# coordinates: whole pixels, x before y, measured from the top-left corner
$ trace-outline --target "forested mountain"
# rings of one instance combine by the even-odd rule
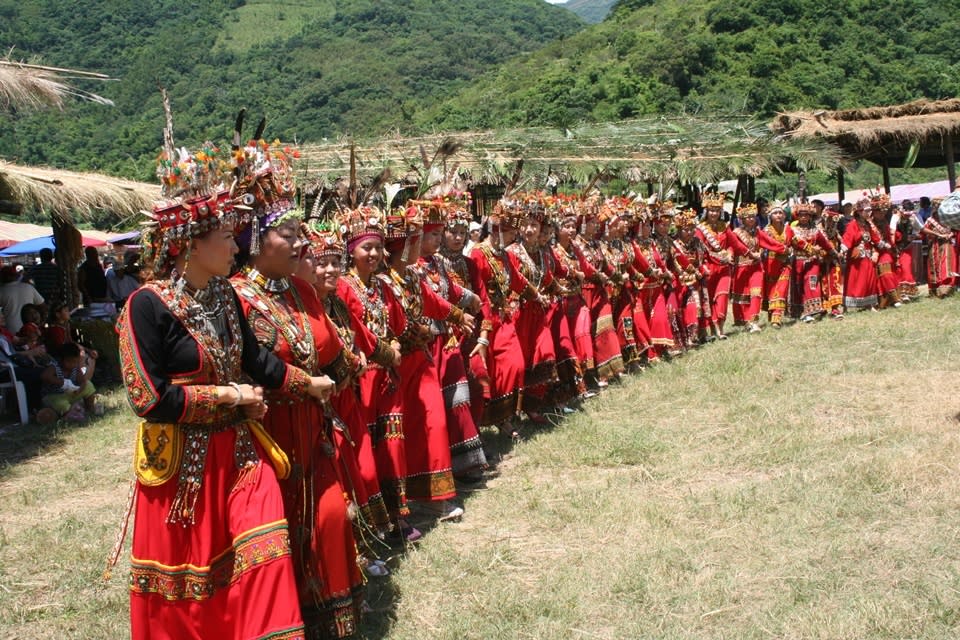
[[[841,108],[898,103],[922,97],[939,98],[960,95],[960,63],[954,45],[960,0],[644,0],[620,0],[605,21],[506,65],[420,116],[423,126],[474,128],[535,124],[563,126],[585,120],[612,120],[654,113],[745,111],[767,116],[788,108]]]
[[[293,3],[274,0],[208,0],[204,2],[105,0],[0,0],[0,47],[14,59],[101,71],[120,80],[94,89],[116,102],[115,108],[71,103],[69,111],[15,116],[0,114],[0,156],[28,163],[98,170],[144,179],[150,178],[163,124],[158,84],[167,87],[173,105],[176,137],[184,143],[227,139],[237,109],[247,106],[252,119],[268,115],[267,136],[291,140],[316,140],[341,134],[372,135],[408,124],[423,107],[453,94],[477,76],[508,59],[580,30],[585,24],[573,13],[537,0],[301,0]]]
[[[596,23],[600,22],[605,18],[616,3],[616,0],[568,0],[567,2],[561,3],[559,5],[575,13],[589,23]]]

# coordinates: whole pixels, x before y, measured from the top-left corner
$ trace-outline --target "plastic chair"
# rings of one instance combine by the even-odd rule
[[[9,380],[0,382],[0,413],[5,413],[6,409],[6,402],[8,391],[12,389],[15,392],[21,425],[25,425],[29,423],[29,416],[26,392],[23,382],[17,380],[14,365],[6,354],[0,351],[0,374],[4,371],[8,372]]]

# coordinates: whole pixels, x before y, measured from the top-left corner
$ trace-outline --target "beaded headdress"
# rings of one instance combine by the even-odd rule
[[[737,208],[737,213],[739,217],[756,216],[758,215],[758,209],[756,203],[745,203]]]
[[[698,215],[696,210],[692,208],[687,208],[677,214],[674,219],[677,228],[697,227],[698,222]]]
[[[703,208],[723,208],[726,198],[726,193],[722,192],[717,193],[704,193],[702,196],[702,204]]]

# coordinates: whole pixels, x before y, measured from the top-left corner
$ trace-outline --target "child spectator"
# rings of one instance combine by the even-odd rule
[[[21,310],[21,327],[16,335],[18,345],[25,349],[31,349],[39,345],[42,332],[40,327],[41,317],[38,307],[31,304],[26,304]]]
[[[37,417],[38,421],[45,423],[53,422],[58,416],[73,421],[84,421],[88,411],[101,416],[102,411],[95,396],[96,390],[91,381],[96,361],[96,352],[88,352],[75,343],[67,343],[60,347],[57,356],[42,374],[43,391],[42,404],[53,412],[39,411]]]
[[[58,303],[52,307],[50,319],[44,333],[44,342],[49,352],[54,352],[66,343],[75,342],[70,322],[70,311],[69,306],[65,303]]]

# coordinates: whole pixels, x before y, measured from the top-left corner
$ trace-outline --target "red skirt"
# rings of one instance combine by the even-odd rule
[[[658,286],[641,288],[638,298],[649,326],[651,335],[651,343],[656,347],[671,347],[675,344],[662,287]]]
[[[560,380],[556,390],[559,402],[565,402],[586,391],[583,380],[581,366],[576,351],[570,325],[567,321],[562,301],[551,304],[547,311],[546,321],[549,327],[557,358],[557,375]]]
[[[471,395],[462,352],[457,344],[448,345],[445,336],[438,336],[432,345],[434,360],[439,363],[440,382],[443,398],[450,449],[451,465],[454,475],[471,473],[488,467],[479,434],[471,409]]]
[[[869,257],[848,258],[844,283],[844,304],[848,310],[864,309],[873,307],[878,304],[878,289],[876,265]]]
[[[490,343],[486,364],[490,385],[490,399],[485,405],[481,424],[498,425],[513,417],[518,413],[524,388],[524,362],[523,355],[512,319],[504,319],[488,334]],[[476,371],[478,367],[470,366]]]
[[[726,318],[732,279],[732,267],[728,265],[710,265],[710,271],[707,280],[707,287],[712,305],[713,319],[716,322],[723,322]]]
[[[376,463],[377,473],[386,507],[392,518],[409,516],[409,510],[406,499],[405,480],[407,468],[402,408],[397,383],[387,370],[372,364],[361,375],[359,389],[361,416],[371,436],[371,443]]]
[[[601,287],[585,287],[582,292],[585,302],[589,310],[592,327],[593,345],[596,373],[596,377],[601,380],[606,380],[624,371],[624,364],[620,349],[618,337],[615,329],[610,302],[605,289]]]
[[[365,520],[373,529],[384,531],[388,529],[390,524],[389,514],[382,494],[370,432],[364,419],[354,388],[350,386],[335,394],[331,399],[331,405],[346,427],[347,433],[341,434],[339,430],[333,431],[338,438],[336,443],[338,452],[352,457],[352,460],[345,460],[344,464],[352,481],[353,496]]]
[[[292,402],[270,394],[269,409],[263,424],[290,460],[292,471],[288,479],[280,481],[286,515],[290,523],[292,551],[304,621],[308,627],[322,627],[331,638],[345,637],[356,631],[362,597],[363,582],[356,560],[357,555],[353,527],[347,513],[345,485],[350,485],[342,479],[334,448],[327,435],[327,426],[319,405],[312,400]]]
[[[203,640],[214,637],[235,640],[270,637],[288,640],[304,636],[288,530],[280,488],[271,464],[263,462],[241,473],[234,462],[236,431],[229,429],[210,434],[202,485],[195,511],[195,523],[186,526],[165,522],[179,488],[176,476],[156,487],[137,484],[131,558],[131,636],[133,640]],[[261,460],[266,459],[262,449],[255,445]]]
[[[581,295],[572,295],[565,297],[561,303],[562,311],[571,332],[576,355],[583,370],[594,369],[595,362],[591,332],[591,324],[589,311],[584,300]]]
[[[402,355],[399,370],[407,465],[406,490],[408,499],[420,501],[438,501],[456,497],[446,422],[446,414],[436,366],[424,349],[417,349]]]
[[[517,336],[523,355],[525,365],[524,384],[524,406],[531,409],[539,409],[549,384],[557,380],[557,358],[551,333],[547,320],[545,309],[535,301],[529,301],[521,304],[515,319]]]

